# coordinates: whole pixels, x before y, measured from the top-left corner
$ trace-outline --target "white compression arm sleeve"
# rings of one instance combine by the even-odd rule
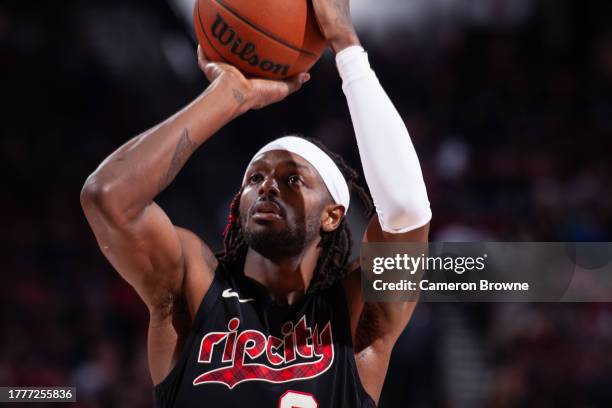
[[[370,189],[379,220],[383,231],[396,234],[410,231],[423,226],[430,221],[432,215],[419,161],[405,124],[374,73],[370,66],[367,54],[361,46],[353,46],[343,50],[337,54],[336,61],[340,75],[343,81],[343,89],[347,99],[366,180]]]

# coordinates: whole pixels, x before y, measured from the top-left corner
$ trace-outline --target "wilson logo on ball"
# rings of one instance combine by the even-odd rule
[[[322,54],[326,46],[326,41],[319,29],[311,0],[196,0],[194,6],[194,28],[198,42],[206,58],[211,61],[231,64],[248,76],[278,80],[291,77],[304,72],[308,72]]]
[[[212,24],[211,29],[212,36],[222,46],[227,48],[230,52],[238,57],[242,60],[248,62],[252,67],[257,67],[263,71],[279,75],[286,76],[290,68],[290,65],[275,62],[269,59],[263,59],[257,52],[257,48],[255,44],[251,42],[247,42],[237,35],[235,30],[223,18],[220,14],[216,14],[215,20]]]

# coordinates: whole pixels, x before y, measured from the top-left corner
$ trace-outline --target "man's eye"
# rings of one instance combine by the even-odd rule
[[[261,174],[257,173],[255,173],[249,177],[249,183],[257,183],[261,181],[262,179],[262,178]]]
[[[301,178],[300,177],[296,175],[293,175],[288,178],[288,182],[291,184],[298,184],[302,182]]]

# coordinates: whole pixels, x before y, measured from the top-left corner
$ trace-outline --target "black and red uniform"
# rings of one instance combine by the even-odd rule
[[[292,305],[278,305],[272,300],[265,287],[240,273],[233,273],[219,263],[214,279],[198,310],[181,356],[167,378],[155,387],[155,402],[157,408],[176,407],[241,407],[299,408],[332,407],[354,408],[375,407],[374,403],[361,384],[355,363],[350,330],[350,320],[344,290],[340,281],[328,289],[307,294],[298,302]]]

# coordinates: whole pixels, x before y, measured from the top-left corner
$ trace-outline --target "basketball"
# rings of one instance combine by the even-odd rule
[[[197,39],[208,60],[228,63],[236,67],[248,76],[275,79],[283,79],[309,70],[320,57],[326,46],[325,40],[319,29],[311,2],[306,0],[196,0],[194,11],[194,22]]]

